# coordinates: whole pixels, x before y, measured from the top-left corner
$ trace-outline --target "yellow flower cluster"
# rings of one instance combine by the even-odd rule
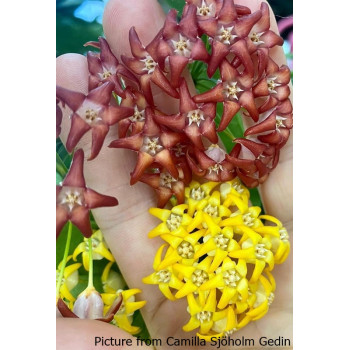
[[[200,328],[197,334],[200,338],[208,340],[212,337],[227,336],[255,320],[264,316],[274,298],[275,282],[271,272],[276,264],[282,264],[289,254],[290,246],[287,232],[280,221],[270,215],[260,215],[261,209],[255,206],[249,206],[249,191],[236,179],[225,183],[208,182],[203,184],[193,181],[185,191],[186,199],[185,204],[175,205],[171,210],[151,208],[149,212],[163,222],[148,233],[150,238],[160,236],[166,243],[161,246],[155,256],[153,267],[155,271],[143,280],[146,284],[157,284],[161,292],[169,299],[174,301],[180,298],[187,297],[190,320],[183,328],[186,332]]]

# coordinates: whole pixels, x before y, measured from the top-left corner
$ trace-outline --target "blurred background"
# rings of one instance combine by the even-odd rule
[[[103,34],[102,25],[102,19],[104,8],[108,0],[56,0],[56,56],[71,52],[85,54],[88,50],[82,45],[88,41],[93,41]],[[279,24],[280,31],[285,40],[284,49],[288,59],[288,63],[292,69],[293,32],[293,20],[292,16],[293,10],[293,0],[270,0],[269,2],[274,11]],[[175,8],[180,11],[182,10],[185,0],[158,0],[166,13],[171,8]],[[139,0],[143,2],[148,0]]]

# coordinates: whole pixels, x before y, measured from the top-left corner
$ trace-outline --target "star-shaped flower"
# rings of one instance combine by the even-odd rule
[[[100,151],[110,126],[127,117],[132,116],[133,112],[132,108],[110,105],[114,84],[108,81],[89,92],[88,95],[66,89],[58,86],[56,90],[57,97],[71,109],[73,113],[71,117],[71,126],[66,145],[68,152],[72,152],[80,140],[86,132],[92,129],[92,142],[90,160],[94,159]]]
[[[162,36],[157,49],[159,57],[160,57],[159,62],[162,67],[166,66],[167,60],[170,68],[172,86],[176,88],[179,87],[181,80],[180,78],[182,73],[189,62],[193,60],[198,60],[206,62],[210,59],[204,43],[198,36],[196,15],[197,9],[195,5],[188,5],[188,6],[179,23],[177,23],[177,11],[173,9],[168,12],[162,32]]]
[[[89,216],[89,210],[100,207],[113,206],[119,204],[116,198],[109,196],[103,195],[91,189],[86,187],[83,171],[84,158],[84,154],[83,150],[79,149],[74,154],[71,166],[61,186],[60,185],[56,186],[56,236],[58,236],[67,221],[71,221],[81,232],[85,237],[89,238],[92,234]]]
[[[90,73],[89,78],[89,90],[91,90],[108,80],[114,84],[114,92],[122,98],[126,98],[122,85],[121,79],[123,79],[124,84],[128,85],[132,84],[135,88],[139,86],[138,80],[124,65],[119,63],[118,59],[115,57],[110,48],[107,41],[103,37],[99,37],[98,47],[100,48],[100,55],[90,51],[87,54],[88,69]],[[85,46],[89,45],[88,42]]]
[[[254,97],[252,90],[253,82],[253,76],[246,74],[240,74],[225,58],[220,65],[221,82],[212,89],[201,94],[194,96],[193,100],[198,103],[223,102],[224,107],[223,114],[221,117],[218,131],[223,131],[229,124],[234,116],[241,108],[245,108],[247,111],[249,116],[255,121],[257,121],[259,117],[259,113],[255,104]]]

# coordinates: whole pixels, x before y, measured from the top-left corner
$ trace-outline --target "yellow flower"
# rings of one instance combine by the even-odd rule
[[[269,265],[269,270],[273,270],[274,266],[274,259],[273,254],[271,250],[271,244],[270,240],[266,237],[265,237],[256,242],[250,238],[242,242],[242,249],[233,251],[229,253],[230,257],[241,259],[246,259],[247,263],[251,263],[255,265],[254,270],[249,282],[256,282],[264,269],[265,269],[266,263]],[[247,230],[247,228],[244,229]]]
[[[256,232],[262,235],[269,237],[272,246],[271,249],[274,254],[274,258],[275,264],[281,264],[285,261],[288,256],[290,251],[290,247],[289,236],[287,231],[280,221],[272,216],[268,215],[262,215],[258,218],[263,219],[272,222],[277,226],[263,226],[256,228]]]
[[[218,183],[214,182],[207,182],[203,184],[201,184],[195,181],[192,181],[189,186],[185,188],[185,194],[186,202],[188,205],[188,214],[192,217],[196,210],[198,210],[197,206],[200,204],[203,199],[207,200],[209,196],[212,189],[216,187]]]
[[[158,236],[170,245],[164,244],[157,251],[153,266],[154,272],[142,280],[147,284],[156,284],[168,299],[173,300],[187,296],[190,321],[182,328],[189,332],[199,327],[198,337],[210,341],[211,336],[220,337],[228,336],[252,321],[258,320],[266,314],[273,299],[276,285],[271,273],[275,263],[283,263],[289,254],[290,248],[287,232],[280,221],[270,215],[260,215],[261,208],[249,205],[249,192],[237,178],[222,184],[211,182],[202,185],[194,181],[185,190],[186,204],[174,206],[171,210],[151,209],[149,210],[163,222],[149,233],[150,237]]]
[[[153,265],[155,272],[148,276],[142,279],[142,281],[147,284],[158,284],[160,290],[165,296],[167,298],[171,300],[176,300],[171,291],[170,288],[173,288],[178,290],[181,289],[184,284],[176,275],[174,269],[170,266],[164,269],[159,270],[159,267],[162,261],[162,256],[163,250],[166,245],[167,244],[163,244],[158,250],[155,257]],[[170,247],[168,248],[165,258],[170,255],[174,248]]]
[[[255,284],[250,286],[251,289],[254,293],[256,297],[254,304],[250,308],[250,310],[246,312],[246,315],[254,321],[259,319],[263,317],[267,312],[270,306],[274,299],[275,282],[271,274],[267,270],[266,272],[270,278],[270,281],[262,275],[259,276],[259,280]]]
[[[81,266],[81,263],[75,263],[65,267],[63,274],[63,280],[62,278],[60,289],[59,288],[60,298],[67,300],[68,302],[69,300],[69,306],[72,310],[73,304],[73,303],[76,299],[70,292],[78,283],[79,277],[78,270]],[[62,261],[61,261],[56,271],[56,284],[62,264]],[[72,255],[71,255],[67,257],[67,263],[72,257]]]
[[[175,271],[184,276],[185,283],[182,288],[178,290],[178,291],[175,295],[176,298],[181,298],[191,293],[198,291],[202,284],[208,281],[215,276],[213,273],[209,273],[209,271],[213,258],[209,256],[204,259],[204,260],[197,264],[193,264],[193,266],[188,266],[180,264],[176,264],[172,267]]]
[[[188,307],[188,311],[191,316],[190,320],[182,328],[185,332],[189,332],[199,327],[199,334],[208,334],[213,326],[214,322],[222,318],[222,313],[216,311],[216,289],[212,289],[206,296],[201,293],[196,297],[192,293],[187,296]]]
[[[208,214],[204,213],[204,219],[207,224],[208,228],[207,234],[204,237],[203,241],[204,243],[199,246],[195,254],[194,258],[196,259],[207,254],[214,257],[212,264],[209,270],[209,272],[215,271],[226,257],[230,251],[241,249],[239,245],[233,238],[233,229],[229,227],[225,227],[221,229],[220,226],[216,225],[212,219]]]
[[[183,237],[189,232],[186,230],[187,226],[194,220],[184,211],[188,209],[188,204],[182,204],[174,207],[171,210],[155,208],[150,208],[149,213],[163,221],[162,223],[152,230],[148,234],[150,238],[156,237],[156,236],[164,234],[170,234],[181,237]]]
[[[237,264],[229,258],[225,258],[221,267],[217,269],[215,277],[203,284],[199,289],[202,290],[208,290],[213,288],[217,288],[221,290],[222,294],[220,300],[218,304],[218,308],[221,309],[225,308],[231,300],[237,299],[239,295],[241,301],[246,301],[248,297],[248,282],[246,278],[247,270],[247,266],[245,260],[239,259]]]
[[[135,295],[142,291],[139,289],[130,289],[128,290],[120,290],[115,293],[111,294],[105,293],[101,294],[103,301],[105,305],[104,310],[105,313],[107,311],[117,297],[121,294],[123,300],[121,305],[118,311],[114,316],[112,323],[131,334],[136,334],[140,332],[140,328],[138,327],[132,326],[133,315],[135,311],[141,309],[146,303],[146,301],[135,301]]]
[[[194,257],[195,253],[199,246],[198,242],[205,232],[205,230],[199,230],[193,233],[188,234],[183,238],[174,236],[170,234],[165,234],[160,237],[168,243],[174,249],[168,253],[162,262],[161,261],[157,268],[158,271],[162,270],[178,262],[180,262],[186,265],[192,265],[196,260]]]
[[[115,261],[114,257],[109,250],[103,238],[101,230],[96,230],[91,237],[92,241],[93,256],[93,260],[100,260],[104,258],[110,261]],[[84,241],[79,244],[76,248],[73,253],[73,259],[76,261],[77,256],[82,253],[83,266],[87,272],[89,269],[89,247],[88,238],[84,238]]]
[[[115,263],[113,261],[109,261],[111,262],[108,262],[103,271],[101,278],[103,289],[105,293],[116,293],[117,290],[122,289],[126,286],[126,284],[123,278],[120,274],[113,270],[111,270],[111,266]]]
[[[197,205],[197,212],[200,211],[207,214],[211,217],[212,217],[213,221],[217,224],[221,221],[222,217],[228,217],[231,215],[231,211],[226,206],[222,205],[221,204],[220,192],[218,191],[214,191],[210,196],[201,200]],[[203,227],[207,229],[207,226],[205,222],[203,222]]]
[[[230,336],[244,326],[251,320],[246,317],[242,319],[238,324],[237,319],[237,315],[234,310],[234,309],[231,305],[225,309],[221,311],[215,312],[215,319],[210,331],[208,335],[204,335],[197,333],[198,337],[207,341],[210,342],[212,337],[220,338],[221,337],[228,337]]]
[[[248,203],[248,201],[250,197],[250,193],[248,189],[244,186],[242,184],[238,178],[234,178],[236,179],[221,184],[220,187],[220,192],[222,197],[225,201],[223,205],[227,206],[228,207],[233,203],[231,197],[232,195],[238,197],[243,200],[243,201]]]

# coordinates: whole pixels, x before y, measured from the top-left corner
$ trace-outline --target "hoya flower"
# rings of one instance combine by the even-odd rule
[[[80,140],[87,131],[92,130],[92,140],[90,160],[94,159],[99,154],[110,126],[127,117],[133,115],[133,109],[125,107],[110,105],[114,84],[108,81],[90,91],[87,96],[82,93],[73,91],[57,86],[56,91],[57,97],[71,109],[73,113],[71,117],[71,126],[66,145],[67,151],[71,153]]]
[[[250,306],[250,307],[246,314],[251,320],[255,321],[263,317],[267,312],[270,306],[274,299],[275,282],[273,276],[269,273],[269,280],[262,275],[261,275],[256,283],[250,285],[250,288],[253,292],[255,297],[254,300],[254,304]]]
[[[264,112],[276,106],[280,102],[284,101],[288,98],[290,94],[290,90],[288,84],[290,81],[290,72],[289,68],[285,64],[280,67],[270,58],[266,71],[266,77],[262,78],[253,88],[254,97],[268,97],[264,103],[259,109],[259,113]]]
[[[226,207],[221,204],[220,193],[219,191],[213,191],[211,195],[204,198],[200,200],[196,207],[197,211],[194,216],[194,221],[198,222],[205,228],[210,228],[212,233],[217,233],[218,228],[215,225],[219,224],[224,217],[230,217],[231,213],[230,209]]]
[[[197,211],[204,208],[202,200],[206,200],[205,204],[206,203],[213,188],[217,187],[217,182],[206,182],[202,184],[196,181],[192,181],[189,185],[190,186],[185,188],[185,194],[186,200],[185,200],[188,205],[188,213],[191,217]]]
[[[108,323],[112,321],[114,315],[119,309],[122,303],[122,296],[119,295],[114,298],[107,312],[103,315],[104,304],[100,292],[99,294],[93,286],[89,286],[80,294],[74,304],[73,311],[71,311],[62,299],[59,299],[57,305],[58,308],[63,317],[75,318],[88,319],[94,319]]]
[[[135,301],[135,295],[141,292],[141,289],[131,289],[127,290],[119,290],[113,294],[102,294],[102,298],[105,304],[105,309],[107,313],[112,304],[115,299],[121,299],[122,301],[120,306],[116,313],[115,313],[111,323],[126,331],[131,334],[135,334],[139,333],[141,329],[138,327],[132,326],[132,321],[134,312],[142,308],[146,303],[146,301]]]
[[[145,113],[145,125],[142,132],[122,139],[113,140],[108,147],[115,148],[125,148],[130,149],[138,153],[138,157],[136,165],[131,177],[131,185],[137,182],[145,171],[154,163],[158,163],[168,171],[173,178],[177,179],[179,175],[178,171],[170,153],[170,149],[183,140],[183,135],[178,133],[173,132],[162,129],[154,122],[153,112],[150,108],[146,108]]]
[[[183,12],[186,13],[188,6],[187,4],[192,4],[196,5],[197,9],[196,16],[197,14],[197,20],[199,21],[208,19],[212,17],[216,17],[216,16],[220,11],[223,4],[223,0],[186,0],[186,4],[184,8]],[[251,10],[247,7],[242,5],[234,4],[238,16],[239,15],[246,15],[251,13]]]
[[[199,164],[198,165],[189,153],[187,153],[187,160],[190,167],[193,173],[199,177],[203,177],[208,180],[216,182],[227,181],[233,179],[236,175],[234,171],[234,165],[230,162],[226,160],[226,152],[217,145],[213,144],[204,152],[194,148],[194,154]]]
[[[262,1],[260,9],[262,15],[260,20],[254,25],[249,34],[247,39],[247,43],[250,54],[254,53],[256,51],[260,48],[267,48],[269,49],[277,45],[282,47],[283,43],[283,39],[273,31],[270,28],[270,12],[268,4]]]
[[[247,262],[255,265],[253,273],[249,281],[253,283],[257,281],[259,277],[265,268],[266,264],[268,264],[270,272],[274,267],[274,259],[273,254],[271,250],[271,242],[268,238],[264,237],[256,243],[250,238],[249,238],[242,243],[242,249],[233,251],[229,253],[230,257],[238,259],[246,259]]]
[[[212,289],[203,301],[201,295],[195,297],[193,293],[192,293],[187,296],[188,304],[188,312],[190,313],[191,317],[188,323],[184,327],[183,325],[183,330],[188,332],[197,328],[201,329],[198,331],[203,335],[208,334],[214,323],[221,315],[216,312],[216,307],[217,303],[216,298],[216,289]]]
[[[65,267],[63,274],[63,277],[61,281],[61,285],[59,289],[59,297],[66,300],[71,303],[72,303],[77,299],[71,294],[71,290],[78,284],[79,275],[78,270],[81,266],[81,263],[75,263]],[[62,261],[61,261],[57,268],[56,273],[56,284],[62,264]],[[72,255],[71,255],[67,257],[67,262],[72,259]]]
[[[173,269],[179,274],[184,275],[185,284],[179,289],[175,295],[176,298],[181,298],[195,292],[199,292],[201,286],[212,278],[214,277],[214,273],[209,271],[214,257],[208,256],[199,263],[195,263],[191,266],[184,264],[174,264]]]
[[[288,233],[286,229],[280,221],[272,216],[268,215],[260,215],[258,219],[263,219],[272,223],[276,225],[270,226],[261,226],[255,229],[258,233],[264,236],[268,236],[271,242],[271,249],[274,255],[274,260],[276,264],[280,264],[284,262],[289,255],[290,247],[289,237]]]
[[[234,297],[239,295],[241,301],[246,301],[248,297],[248,280],[246,279],[247,271],[247,265],[245,259],[238,259],[238,263],[232,260],[227,256],[223,261],[222,266],[215,271],[215,277],[203,284],[200,288],[200,290],[209,290],[213,288],[217,288],[221,290],[222,294],[218,304],[218,309],[224,309]]]
[[[103,238],[102,233],[99,229],[93,233],[91,237],[92,245],[92,254],[93,260],[100,260],[104,258],[112,262],[116,261],[113,256],[109,250]],[[76,261],[78,254],[82,254],[83,265],[86,271],[89,271],[89,239],[84,237],[84,241],[79,244],[76,248],[73,253],[73,259]]]
[[[165,66],[166,58],[170,68],[172,86],[176,88],[180,85],[180,79],[181,75],[188,63],[194,60],[198,60],[206,62],[210,59],[204,43],[198,36],[196,16],[196,6],[192,5],[188,5],[186,12],[183,15],[179,23],[177,23],[177,11],[173,9],[168,12],[162,32],[162,36],[158,47],[158,51],[160,59],[160,65]]]
[[[155,119],[158,123],[180,132],[184,132],[194,145],[199,149],[204,150],[202,139],[202,136],[206,138],[213,143],[217,144],[218,138],[214,121],[216,114],[216,103],[211,103],[199,104],[195,103],[190,94],[188,88],[186,81],[182,79],[179,90],[180,96],[180,109],[178,114],[169,116],[155,115]]]
[[[159,264],[157,268],[159,271],[167,268],[177,263],[180,263],[187,266],[192,266],[199,259],[194,259],[194,255],[196,251],[200,245],[199,241],[203,236],[206,230],[198,230],[190,234],[187,234],[184,238],[180,237],[174,236],[170,234],[165,234],[161,235],[161,238],[168,243],[173,249],[169,251],[169,253]]]
[[[250,197],[250,193],[246,187],[242,185],[241,181],[240,181],[238,177],[234,179],[221,184],[220,187],[220,192],[221,196],[224,201],[223,205],[229,207],[233,202],[234,204],[234,198],[236,197],[240,198],[243,202],[248,204],[248,201]]]
[[[100,49],[100,55],[90,51],[87,54],[87,58],[88,68],[90,73],[89,78],[89,90],[91,90],[103,83],[108,81],[114,83],[114,92],[122,98],[126,98],[123,88],[121,78],[125,84],[125,82],[131,83],[136,87],[138,87],[138,80],[124,65],[120,64],[117,58],[113,54],[107,42],[103,37],[99,37],[99,41],[98,45]],[[87,43],[85,46],[89,45],[91,43]]]
[[[224,337],[229,337],[234,333],[240,328],[241,328],[237,321],[237,316],[234,311],[233,307],[230,306],[225,309],[221,311],[217,311],[215,315],[216,316],[210,332],[206,335],[204,335],[197,333],[198,337],[207,341],[210,342],[213,337],[219,338]]]
[[[210,273],[214,272],[224,260],[231,251],[240,249],[239,245],[233,238],[233,229],[230,227],[224,227],[222,230],[217,224],[216,226],[213,221],[210,227],[208,224],[208,230],[207,234],[203,238],[203,242],[196,252],[194,258],[199,258],[206,255],[214,257],[214,258],[209,269]],[[213,219],[208,217],[206,222]],[[207,216],[207,214],[203,214]]]
[[[71,221],[81,232],[85,237],[89,238],[92,234],[92,230],[90,225],[89,210],[100,207],[116,206],[118,202],[116,198],[109,196],[103,195],[91,189],[86,187],[83,171],[84,158],[84,154],[83,150],[79,149],[74,154],[71,166],[62,184],[63,185],[56,186],[56,237],[59,235],[66,222]]]
[[[259,141],[270,144],[274,144],[281,148],[285,145],[288,140],[290,134],[290,130],[293,125],[293,117],[292,113],[293,109],[289,98],[280,103],[275,107],[260,115],[259,123],[249,128],[245,131],[245,136],[254,135],[258,135],[257,137]]]
[[[168,300],[177,300],[172,293],[170,288],[178,290],[182,288],[184,284],[181,280],[177,277],[178,273],[176,273],[172,266],[168,266],[167,268],[159,270],[162,260],[162,255],[164,248],[167,244],[163,244],[158,250],[155,256],[153,267],[155,271],[150,275],[142,279],[143,283],[150,284],[157,284],[160,290]],[[169,247],[165,255],[165,259],[173,251],[173,247]]]
[[[182,204],[174,207],[170,210],[166,209],[152,208],[149,209],[150,214],[156,217],[163,222],[150,231],[148,235],[150,238],[165,234],[170,234],[175,236],[184,237],[190,232],[192,231],[192,227],[188,229],[188,227],[193,221],[192,217],[186,213],[188,205]]]
[[[161,32],[145,47],[142,45],[134,27],[132,27],[129,32],[129,38],[131,50],[133,58],[128,57],[124,55],[120,56],[125,65],[135,74],[139,77],[142,91],[150,105],[154,105],[153,96],[151,88],[151,82],[158,86],[169,95],[175,98],[178,98],[178,93],[171,85],[161,69],[160,68],[158,63],[159,59],[157,48],[160,40]]]
[[[206,20],[198,21],[198,25],[202,32],[208,35],[212,40],[212,51],[207,71],[210,78],[213,75],[224,58],[230,53],[234,53],[243,65],[246,74],[253,75],[254,68],[245,39],[247,37],[255,23],[261,18],[261,12],[260,10],[253,13],[238,17],[235,6],[232,0],[224,0],[220,11],[216,18],[209,18]]]
[[[253,120],[257,121],[259,117],[259,113],[255,104],[253,93],[251,89],[253,84],[253,77],[247,74],[241,75],[225,58],[220,65],[220,73],[222,82],[218,84],[212,89],[203,93],[193,97],[194,101],[198,103],[219,102],[223,102],[224,107],[219,126],[218,131],[224,130],[229,124],[234,116],[241,108],[245,108]]]
[[[121,274],[113,270],[111,270],[111,268],[115,261],[111,261],[106,264],[106,265],[101,276],[101,280],[103,289],[105,293],[112,293],[110,294],[116,293],[117,290],[125,288],[126,284]]]
[[[213,182],[201,184],[194,181],[185,189],[186,201],[193,200],[190,209],[188,204],[176,205],[170,210],[153,209],[149,210],[164,222],[150,232],[150,237],[158,236],[169,245],[164,244],[158,249],[153,266],[153,272],[142,280],[146,283],[158,285],[163,294],[170,300],[188,297],[188,311],[191,316],[190,320],[183,328],[186,332],[199,328],[197,336],[207,340],[214,336],[220,337],[229,336],[252,321],[258,320],[265,315],[273,301],[276,284],[271,272],[276,264],[284,262],[288,255],[290,246],[287,232],[279,220],[269,215],[260,215],[261,208],[249,205],[249,192],[238,178],[225,183]],[[179,231],[164,233],[165,220],[170,220],[172,212],[190,216],[187,224]],[[177,218],[172,216],[171,224],[175,223]],[[181,219],[178,224],[181,228]]]
[[[148,105],[146,100],[143,94],[138,91],[128,88],[124,91],[126,96],[121,102],[121,106],[131,108],[135,111],[132,116],[125,118],[119,121],[118,126],[118,134],[119,138],[123,138],[129,135],[134,135],[142,131],[145,121],[145,109]]]
[[[265,144],[257,140],[239,138],[235,139],[236,144],[228,156],[226,156],[227,161],[233,165],[238,176],[247,187],[256,187],[259,183],[263,183],[267,178],[269,174],[277,165],[279,157],[279,149],[272,145]]]
[[[173,195],[175,196],[178,204],[184,204],[184,190],[186,185],[191,181],[192,175],[190,170],[186,161],[183,161],[176,165],[179,175],[178,179],[173,178],[169,172],[164,169],[154,173],[145,173],[141,176],[140,181],[145,183],[154,188],[156,192],[158,200],[156,205],[160,208],[162,208],[166,205]]]

